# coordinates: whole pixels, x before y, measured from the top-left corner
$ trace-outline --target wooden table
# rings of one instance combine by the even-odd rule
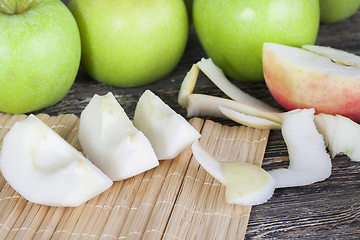
[[[333,158],[333,175],[325,181],[309,186],[285,189],[277,189],[273,197],[266,203],[252,208],[247,232],[246,239],[360,239],[360,163],[352,162],[345,156]],[[73,86],[63,100],[56,105],[40,111],[52,115],[72,113],[78,116],[94,94],[105,94],[110,91],[114,93],[131,119],[133,116],[136,102],[145,89],[150,89],[160,97],[177,112],[186,117],[186,111],[177,102],[177,96],[182,80],[192,64],[206,56],[197,39],[194,29],[190,28],[189,41],[182,59],[176,68],[169,76],[158,82],[147,86],[132,88],[122,88],[109,86],[96,82],[81,68]],[[334,47],[360,55],[360,10],[352,18],[332,25],[321,25],[318,37],[317,44]],[[264,169],[270,169],[288,163],[288,153],[280,132],[273,130],[270,135],[263,163]],[[246,83],[234,81],[234,83],[248,93],[275,107],[281,108],[269,93],[264,82]],[[222,92],[209,81],[204,75],[200,75],[195,91],[214,95],[223,96]],[[224,124],[235,124],[228,120],[212,119]]]

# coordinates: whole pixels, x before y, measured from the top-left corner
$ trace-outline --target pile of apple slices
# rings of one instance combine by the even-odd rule
[[[79,128],[78,137],[83,151],[87,158],[88,158],[110,178],[114,181],[123,180],[158,166],[159,162],[148,138],[140,131],[135,127],[111,92],[103,96],[95,94],[81,114]]]
[[[245,205],[252,205],[264,203],[269,199],[276,188],[292,187],[308,185],[324,180],[331,175],[331,158],[340,153],[346,153],[353,161],[360,161],[359,139],[360,133],[360,125],[345,117],[339,115],[335,116],[326,114],[315,115],[315,108],[297,109],[286,112],[281,112],[276,110],[245,93],[230,82],[219,68],[209,59],[203,59],[194,65],[183,80],[178,100],[181,105],[186,108],[189,116],[202,116],[227,117],[246,126],[264,129],[281,129],[289,154],[289,164],[287,168],[274,169],[267,172],[260,167],[248,164],[234,162],[230,168],[235,168],[230,173],[225,162],[219,162],[195,141],[192,146],[194,156],[209,174],[226,186],[225,196],[228,203],[233,203]],[[227,99],[193,93],[198,75],[200,69],[226,94],[232,99]],[[327,146],[332,155],[328,155]],[[240,173],[235,175],[234,171]],[[246,186],[251,186],[249,190]]]
[[[174,111],[153,93],[148,90],[143,93],[136,107],[134,125],[112,93],[101,96],[95,94],[81,114],[78,135],[82,150],[85,156],[62,138],[54,131],[34,115],[30,115],[25,119],[14,124],[4,138],[0,154],[0,169],[6,181],[20,194],[26,199],[32,202],[52,206],[76,207],[106,190],[116,181],[132,177],[155,167],[159,165],[159,160],[176,158],[176,156],[200,137],[200,133],[195,129],[180,115]]]
[[[192,67],[185,77],[180,89],[178,99],[178,103],[182,106],[187,109],[187,117],[199,116],[228,117],[239,123],[256,128],[269,129],[281,128],[282,117],[281,116],[281,112],[277,110],[244,92],[229,81],[221,69],[215,65],[211,59],[204,59],[203,59],[192,66]],[[229,99],[202,94],[193,94],[200,68],[209,79],[225,93],[231,99]]]

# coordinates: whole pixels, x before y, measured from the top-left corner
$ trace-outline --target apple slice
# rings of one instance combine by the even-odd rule
[[[226,186],[225,197],[227,203],[232,204],[237,204],[247,206],[262,204],[272,197],[275,189],[275,183],[272,177],[264,170],[259,166],[243,162],[232,162],[228,161],[220,162],[215,159],[211,154],[202,147],[198,141],[195,141],[192,146],[193,155],[203,168],[211,175],[220,182]]]
[[[79,152],[43,122],[34,115],[29,115],[26,119],[15,123],[5,136],[0,154],[0,168],[3,175],[7,182],[20,194],[26,199],[31,202],[52,206],[75,207],[80,205],[109,188],[113,183],[110,179]]]
[[[197,80],[197,79],[199,72],[199,67],[195,64],[194,63],[192,67],[190,70],[186,75],[181,85],[180,90],[178,96],[178,102],[182,107],[187,108],[188,102],[187,96],[193,93]]]
[[[229,81],[226,77],[221,69],[215,65],[211,59],[206,59],[202,59],[191,67],[190,71],[186,75],[181,86],[178,97],[178,103],[185,108],[187,108],[187,117],[198,116],[210,116],[226,118],[227,116],[219,108],[219,106],[225,107],[231,110],[241,113],[267,119],[274,122],[278,123],[282,122],[280,111],[266,104],[244,92]],[[217,87],[226,94],[233,100],[199,94],[193,94],[199,72],[201,69]],[[269,122],[264,125],[268,125],[266,128],[279,127],[277,124],[270,126]]]
[[[111,92],[107,94],[103,96],[95,94],[81,114],[79,129],[79,141],[86,156],[107,175],[114,181],[122,180],[132,177],[160,165],[151,144],[144,134],[135,127]]]
[[[187,117],[198,116],[208,116],[225,118],[226,117],[222,112],[219,107],[223,107],[248,115],[260,118],[264,118],[277,123],[282,123],[282,118],[281,113],[277,113],[265,111],[263,111],[255,107],[239,102],[229,99],[218,97],[202,94],[192,94],[188,96]]]
[[[314,120],[316,127],[319,133],[323,135],[324,139],[325,146],[328,147],[329,145],[329,139],[331,139],[335,129],[335,119],[333,115],[325,114],[322,113],[320,114],[315,115]]]
[[[334,138],[337,131],[337,118],[334,117],[336,116],[320,113],[322,114],[315,115],[314,121],[316,126],[319,133],[323,135],[325,144],[325,146],[332,150],[331,151],[331,157],[335,157],[336,153],[334,148],[342,148],[343,144],[338,145],[334,145],[334,141],[332,141]]]
[[[359,140],[360,136],[360,129],[359,125],[348,118],[339,115],[334,116],[335,122],[335,128],[333,132],[332,137],[329,141],[329,150],[334,158],[337,154],[345,154],[354,161],[359,161],[359,155],[360,153],[358,145]]]
[[[210,153],[201,146],[198,140],[192,144],[192,151],[194,156],[201,166],[211,175],[216,179],[224,185],[226,181],[224,175],[223,168],[220,162],[213,157]]]
[[[239,88],[229,81],[229,80],[225,75],[223,71],[219,67],[215,65],[211,58],[207,59],[203,58],[198,62],[196,64],[213,83],[229,97],[234,100],[250,106],[262,111],[272,112],[279,113],[280,111],[259,100],[244,92]]]
[[[299,109],[284,113],[283,117],[282,130],[283,137],[288,149],[290,163],[288,167],[269,171],[269,173],[275,180],[277,188],[284,187],[290,187],[308,185],[328,178],[331,174],[331,159],[326,150],[323,137],[317,130],[314,121],[314,109]]]
[[[326,114],[320,114],[315,116],[315,123],[319,132],[324,136],[326,147],[327,145],[331,153],[332,157],[334,157],[338,154],[345,154],[353,161],[360,161],[360,146],[359,148],[360,140],[360,125],[350,119],[340,115],[335,116]]]
[[[241,124],[245,126],[261,129],[281,129],[281,124],[270,120],[253,116],[248,115],[235,111],[231,109],[219,106],[221,112],[230,119]]]
[[[144,133],[151,143],[159,160],[173,159],[189,146],[201,136],[199,132],[191,126],[187,120],[177,113],[167,105],[157,96],[149,90],[146,90],[142,95],[139,100],[136,107],[134,117],[134,123],[137,128]]]
[[[246,206],[256,205],[264,203],[272,197],[275,189],[275,182],[273,178],[270,174],[260,167],[256,165],[243,162],[221,162],[222,164],[224,175],[226,182],[226,190],[225,195],[227,203],[234,204],[238,204]]]
[[[323,113],[334,115],[341,115],[350,118],[356,122],[360,122],[360,56],[336,49],[320,46],[310,45],[306,45],[301,48],[292,47],[274,43],[264,43],[263,48],[263,58],[262,56],[265,82],[270,92],[276,101],[288,110],[308,108],[315,108],[316,114]]]

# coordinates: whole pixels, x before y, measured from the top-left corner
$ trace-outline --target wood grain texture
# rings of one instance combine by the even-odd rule
[[[360,239],[360,163],[352,162],[345,156],[333,158],[333,175],[325,181],[309,186],[276,190],[274,197],[265,204],[252,207],[247,233],[244,239]],[[108,86],[95,81],[80,68],[77,78],[73,86],[65,98],[59,104],[40,111],[52,115],[72,113],[78,116],[94,94],[103,94],[112,91],[130,117],[133,116],[137,100],[145,89],[150,89],[160,97],[176,111],[186,117],[186,111],[177,102],[177,96],[181,82],[193,63],[206,56],[197,39],[195,31],[190,28],[188,45],[179,64],[171,74],[159,82],[144,87],[128,88],[120,88]],[[360,55],[360,12],[358,11],[353,17],[341,22],[329,25],[321,25],[316,44],[334,47]],[[280,131],[271,131],[263,166],[268,169],[286,165],[288,161],[286,146],[283,141]],[[269,93],[264,82],[251,83],[233,82],[246,92],[275,107],[280,107]],[[196,88],[197,92],[223,96],[222,92],[215,87],[204,75],[200,75]],[[224,124],[235,125],[231,121],[219,119],[213,119]]]

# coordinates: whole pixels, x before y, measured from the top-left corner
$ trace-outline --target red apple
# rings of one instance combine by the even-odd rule
[[[315,108],[316,113],[325,113],[334,115],[338,114],[349,118],[357,122],[360,122],[360,57],[350,53],[332,48],[312,45],[307,45],[300,48],[293,47],[272,43],[265,43],[263,47],[263,66],[265,81],[270,92],[277,102],[288,110],[307,108]]]

